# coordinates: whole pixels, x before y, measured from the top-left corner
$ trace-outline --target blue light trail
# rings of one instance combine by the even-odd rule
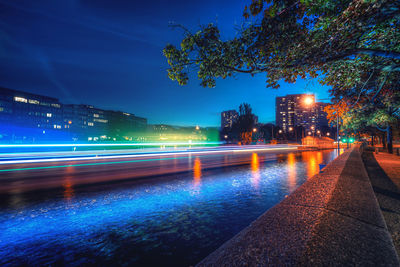
[[[96,160],[113,159],[125,159],[143,157],[157,157],[175,155],[173,156],[182,155],[189,155],[212,154],[233,153],[254,152],[258,151],[261,152],[268,151],[291,150],[296,150],[298,146],[229,146],[225,147],[220,147],[211,149],[209,148],[204,148],[185,150],[159,152],[138,153],[138,151],[134,151],[127,153],[114,155],[110,154],[102,155],[98,153],[93,154],[93,151],[85,155],[85,152],[80,152],[78,156],[71,152],[71,153],[64,156],[53,157],[51,153],[44,152],[40,153],[22,153],[18,156],[14,155],[11,157],[3,157],[0,161],[0,165],[11,164],[40,163],[74,161]],[[25,159],[28,157],[32,157],[33,158]]]

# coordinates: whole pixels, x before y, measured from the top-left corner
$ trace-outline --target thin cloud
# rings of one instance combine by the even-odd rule
[[[125,32],[119,29],[111,28],[109,23],[103,23],[98,20],[91,18],[87,18],[79,17],[79,19],[75,16],[71,16],[70,19],[66,19],[62,16],[58,16],[52,12],[46,12],[42,9],[30,8],[21,7],[20,5],[15,4],[15,2],[9,3],[11,2],[5,2],[4,0],[0,0],[0,3],[4,5],[27,13],[34,14],[47,17],[47,18],[58,21],[64,23],[82,26],[86,28],[100,32],[111,34],[118,37],[131,41],[140,42],[157,47],[162,47],[155,42],[150,42],[143,38],[139,37],[132,33]]]

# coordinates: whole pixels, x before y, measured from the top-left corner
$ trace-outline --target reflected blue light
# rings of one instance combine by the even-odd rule
[[[177,255],[181,258],[187,256],[192,265],[210,252],[210,247],[221,244],[282,199],[298,186],[306,180],[308,164],[304,162],[297,162],[290,168],[296,168],[297,179],[295,187],[289,186],[288,179],[289,173],[288,164],[283,160],[272,159],[269,163],[260,163],[257,167],[259,176],[257,188],[254,187],[254,174],[251,166],[231,168],[225,171],[219,170],[202,171],[200,184],[194,184],[192,174],[170,176],[166,179],[155,179],[143,184],[135,183],[118,189],[109,184],[107,191],[84,192],[67,201],[61,199],[42,202],[14,210],[0,210],[0,265],[21,263],[23,259],[29,259],[32,265],[53,265],[63,256],[66,249],[71,258],[69,264],[77,265],[87,263],[81,258],[82,250],[96,258],[89,258],[97,263],[114,256],[119,259],[138,259],[147,253],[154,256],[151,252],[163,245],[172,254],[176,252],[171,247],[177,246],[181,252],[185,247],[192,253],[200,250],[204,254],[186,255]],[[122,254],[131,247],[143,248],[136,254]],[[327,162],[334,157],[335,152],[323,152]],[[159,255],[161,263],[166,256]]]

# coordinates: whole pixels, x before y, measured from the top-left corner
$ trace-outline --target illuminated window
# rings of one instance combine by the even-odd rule
[[[46,116],[48,117],[52,117],[52,113],[47,113]]]
[[[108,121],[109,120],[99,119],[94,119],[94,121],[98,122],[107,123]]]
[[[88,122],[88,126],[94,126],[94,123],[92,122]]]
[[[32,104],[36,104],[36,105],[40,103],[38,100],[35,100],[29,99],[29,103]]]
[[[50,105],[53,107],[61,108],[59,107],[61,107],[60,104],[54,104],[54,103]]]
[[[4,111],[4,108],[2,107],[0,107],[0,112]]]
[[[25,98],[21,97],[14,97],[14,101],[19,102],[27,103],[29,101]]]
[[[93,114],[93,117],[98,118],[99,118],[99,114]]]

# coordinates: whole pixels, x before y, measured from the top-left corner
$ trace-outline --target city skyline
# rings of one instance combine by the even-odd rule
[[[218,80],[216,88],[202,88],[197,79],[193,78],[187,86],[182,87],[169,80],[166,73],[167,63],[162,54],[162,48],[167,42],[176,43],[183,33],[168,26],[169,22],[181,23],[194,29],[200,23],[216,21],[228,37],[236,32],[231,24],[240,24],[243,20],[241,11],[244,4],[240,0],[226,5],[225,1],[207,4],[172,2],[167,5],[161,2],[154,6],[146,3],[137,4],[121,3],[111,6],[104,2],[77,1],[73,4],[61,3],[64,8],[58,9],[54,4],[37,1],[30,3],[1,0],[0,5],[5,12],[1,19],[6,37],[2,47],[4,53],[0,54],[3,71],[0,75],[0,86],[61,99],[70,103],[86,103],[106,109],[121,109],[149,119],[149,123],[156,124],[215,126],[219,126],[219,112],[237,107],[242,102],[250,103],[262,122],[274,122],[274,97],[281,95],[302,92],[315,93],[320,98],[328,98],[327,87],[320,86],[315,80],[299,80],[295,85],[282,82],[279,90],[265,89],[265,75],[248,76],[239,74],[235,79]],[[184,8],[193,10],[190,16],[181,12]],[[151,22],[136,17],[139,12],[143,18],[152,18]]]
[[[25,91],[17,90],[9,88],[5,88],[0,86],[0,91],[11,92],[17,96],[22,96],[20,97],[14,97],[14,101],[20,102],[24,100],[29,101],[23,97],[26,95],[31,95],[35,98],[42,98],[51,99],[64,107],[68,107],[79,106],[91,108],[108,112],[117,112],[127,114],[125,110],[119,109],[113,109],[115,110],[108,109],[104,109],[98,106],[95,106],[90,103],[79,103],[81,104],[73,103],[67,103],[60,99],[56,98],[46,95],[41,95],[35,94]],[[238,115],[236,108],[229,110],[224,110],[220,111],[218,115],[222,118],[222,123],[220,119],[220,125],[204,126],[200,126],[204,128],[211,127],[217,127],[222,129],[227,126],[222,126],[227,122],[223,122],[225,118],[225,113],[234,112]],[[198,127],[201,125],[195,124],[183,125],[175,124],[171,124],[163,122],[158,123],[146,123],[149,125],[166,125],[175,127]],[[281,127],[281,121],[277,121],[278,110],[275,107],[274,111],[275,115],[275,120],[264,122],[259,122],[258,119],[259,116],[256,113],[257,123],[264,124],[271,123]],[[291,96],[298,96],[305,95],[303,96],[311,95],[315,101],[315,94],[288,94],[290,95],[276,97],[275,99],[285,98]],[[144,119],[148,122],[148,118],[143,118],[134,113],[131,112],[128,114],[138,118]],[[319,102],[315,104],[328,104],[323,102]],[[15,98],[21,98],[22,100],[15,100]],[[233,122],[229,121],[231,127]],[[4,92],[0,92],[0,96]],[[4,111],[3,107],[0,111]],[[33,102],[34,100],[28,100]],[[323,112],[323,109],[320,110]]]

